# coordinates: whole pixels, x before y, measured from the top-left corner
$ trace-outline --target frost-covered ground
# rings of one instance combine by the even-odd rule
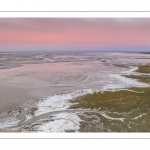
[[[91,94],[95,92],[114,91],[124,89],[128,90],[128,88],[133,87],[149,87],[148,84],[139,82],[138,80],[124,77],[124,75],[140,75],[140,73],[134,72],[138,69],[138,65],[143,65],[149,63],[150,56],[145,54],[116,53],[82,53],[80,54],[58,54],[50,56],[46,55],[39,55],[35,58],[41,58],[45,62],[41,64],[32,64],[21,66],[25,68],[24,73],[33,72],[37,77],[36,73],[43,74],[46,78],[49,76],[48,84],[53,88],[52,86],[59,87],[60,91],[50,92],[49,96],[44,96],[46,97],[37,101],[33,101],[29,104],[21,106],[20,107],[11,109],[11,112],[5,112],[0,115],[0,130],[2,131],[14,129],[20,129],[24,132],[78,132],[80,128],[80,122],[82,121],[82,117],[78,117],[86,114],[83,112],[93,112],[97,110],[84,109],[80,108],[81,109],[72,110],[68,108],[73,104],[70,101],[84,95]],[[113,119],[104,113],[106,112],[100,112],[103,116],[110,120]],[[63,87],[69,87],[65,91]],[[42,84],[42,77],[41,79],[40,79]],[[146,75],[150,74],[143,74]]]

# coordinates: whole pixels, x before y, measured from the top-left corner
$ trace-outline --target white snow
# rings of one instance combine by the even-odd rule
[[[39,102],[38,102],[37,106],[38,110],[36,111],[35,112],[35,116],[38,116],[45,113],[50,112],[56,111],[65,110],[72,104],[68,103],[70,102],[68,101],[76,98],[80,96],[82,96],[88,94],[92,94],[94,91],[90,89],[86,89],[82,90],[78,90],[74,92],[65,94],[57,95],[50,96],[47,98]]]
[[[130,69],[125,71],[120,72],[123,74],[131,74],[139,68],[136,66],[130,66]]]
[[[139,82],[138,81],[138,80],[125,77],[122,75],[143,75],[141,74],[146,75],[142,73],[133,72],[139,68],[137,67],[135,67],[131,66],[129,70],[123,71],[119,74],[110,74],[109,76],[110,78],[108,80],[118,79],[114,81],[109,81],[109,84],[107,84],[103,87],[103,91],[108,90],[112,90],[125,88],[136,87],[150,87],[150,85],[145,83]]]
[[[45,123],[43,124],[38,127],[37,131],[48,132],[65,132],[65,130],[71,130],[78,131],[79,127],[80,118],[75,114],[73,113],[60,113],[56,115],[53,115],[53,118],[51,118],[55,120],[53,121],[49,121],[51,122]]]
[[[68,109],[71,105],[72,104],[68,101],[87,94],[91,94],[95,92],[105,91],[110,90],[120,90],[125,88],[136,87],[149,87],[150,85],[145,83],[138,82],[138,80],[124,77],[123,75],[134,75],[132,74],[148,75],[146,74],[139,73],[135,72],[133,72],[139,68],[131,66],[129,70],[123,71],[119,74],[109,74],[107,80],[108,78],[107,85],[104,81],[104,85],[100,85],[100,87],[101,88],[92,90],[93,89],[82,89],[69,93],[59,94],[50,96],[38,102],[34,105],[39,109],[35,111],[35,116],[37,116],[50,112],[59,111]],[[37,131],[52,132],[64,132],[67,130],[74,130],[77,132],[79,129],[80,122],[81,120],[75,112],[73,113],[61,112],[51,116],[53,120],[46,123],[42,123],[38,124],[38,128]],[[0,128],[5,128],[10,126],[17,125],[18,121],[19,120],[11,120],[10,118],[10,120],[0,123]],[[103,113],[102,114],[103,116],[109,119],[114,119]],[[27,120],[33,117],[34,116],[28,115],[27,116]],[[136,119],[142,116],[140,116],[133,118]],[[99,78],[95,81],[98,82]],[[121,118],[121,121],[123,121],[123,118]]]
[[[135,120],[142,117],[143,116],[148,114],[146,113],[144,113],[132,119],[133,120]]]
[[[19,121],[20,120],[15,120],[17,119],[13,120],[9,120],[2,122],[0,122],[0,129],[8,128],[8,127],[17,125]]]
[[[139,82],[137,80],[124,77],[118,74],[116,75],[109,75],[112,77],[117,78],[120,82],[121,83],[125,86],[130,87],[148,87],[149,85],[145,83]]]
[[[38,110],[35,113],[36,116],[46,113],[56,111],[66,110],[71,105],[68,101],[87,94],[91,94],[98,91],[99,90],[84,89],[82,90],[78,90],[74,92],[65,94],[49,96],[49,97],[39,102],[37,105]],[[78,131],[79,127],[80,118],[78,117],[76,113],[68,113],[62,112],[64,113],[60,113],[53,115],[52,116],[53,121],[48,122],[43,124],[38,127],[37,131],[52,132],[65,132],[65,130],[73,130]],[[132,69],[125,71],[124,71],[119,74],[110,74],[109,77],[110,80],[107,85],[103,86],[102,90],[114,90],[127,88],[132,87],[148,87],[149,85],[145,83],[138,82],[137,80],[129,78],[127,78],[121,75],[130,75],[134,73],[132,72],[138,69],[138,67],[131,67],[133,66],[129,67]],[[105,117],[109,117],[104,114],[101,115],[104,115]],[[122,117],[121,120],[122,122]]]

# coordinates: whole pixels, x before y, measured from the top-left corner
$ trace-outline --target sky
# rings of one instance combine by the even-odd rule
[[[0,51],[52,51],[61,51],[65,50],[70,51],[97,51],[150,51],[150,18],[0,18]]]

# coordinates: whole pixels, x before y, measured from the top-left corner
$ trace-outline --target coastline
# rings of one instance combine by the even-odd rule
[[[142,132],[149,131],[144,127],[138,126],[134,125],[138,123],[128,123],[129,120],[139,121],[140,118],[144,117],[148,120],[149,116],[147,111],[149,107],[149,101],[147,101],[150,91],[150,87],[132,87],[127,89],[109,90],[101,92],[88,91],[76,91],[73,95],[73,93],[69,96],[68,94],[56,97],[50,96],[48,102],[48,99],[44,99],[39,101],[31,102],[32,106],[33,107],[29,107],[29,105],[23,105],[27,108],[20,108],[20,113],[15,115],[24,114],[24,119],[20,122],[15,121],[6,128],[5,132],[36,132],[36,130],[41,130],[45,132],[51,132],[47,128],[51,127],[51,121],[55,121],[56,129],[53,129],[53,132],[61,132],[62,129],[66,132],[109,132]],[[67,128],[65,127],[65,123],[61,119],[58,123],[58,121],[61,116],[65,120],[74,120],[72,125],[68,123]],[[37,128],[35,128],[38,124],[33,122],[36,120],[40,123],[41,118],[45,123]],[[75,130],[67,129],[70,125],[70,129],[75,123],[76,125]],[[110,125],[109,121],[114,122],[115,126],[114,127]],[[50,119],[46,120],[48,121],[42,119],[42,115]],[[47,106],[51,106],[50,113]],[[116,125],[121,127],[117,128],[116,129]],[[60,100],[62,99],[62,105]],[[15,125],[16,123],[21,125]],[[96,122],[99,125],[95,125]],[[61,126],[56,125],[60,124]],[[57,129],[60,128],[60,131]],[[19,126],[23,126],[20,128]],[[143,104],[143,106],[140,105]]]
[[[149,96],[150,94],[150,87],[133,87],[126,89],[122,89],[114,91],[97,92],[93,94],[89,94],[78,98],[72,101],[72,105],[69,109],[80,109],[78,108],[86,109],[88,108],[92,110],[93,109],[99,109],[104,112],[106,112],[104,117],[103,117],[97,113],[93,114],[97,118],[101,118],[101,119],[103,123],[99,125],[100,126],[95,128],[95,124],[94,123],[88,124],[86,123],[93,117],[89,117],[90,113],[85,113],[85,116],[80,116],[81,120],[82,119],[80,128],[79,132],[90,132],[92,129],[94,133],[95,132],[99,131],[97,130],[104,132],[146,132],[150,131],[149,129],[150,125],[149,121],[150,113],[150,108],[149,110],[150,102]],[[143,82],[143,78],[140,73],[150,73],[150,65],[145,65],[147,66],[139,66],[139,69],[135,70],[134,69],[135,73],[139,73],[138,77],[138,81]],[[145,77],[144,83],[145,83],[149,84],[150,76],[147,76],[147,78]],[[123,118],[124,121],[113,121],[114,119],[112,118]],[[130,75],[126,75],[126,77],[130,78],[135,79],[134,76]],[[105,119],[108,118],[111,117],[112,119]],[[113,123],[117,125],[117,126],[113,125]],[[110,121],[111,120],[111,123],[109,123]],[[97,122],[98,124],[98,119]]]
[[[119,74],[110,74],[109,77],[116,79],[123,83],[122,85],[117,87],[116,85],[112,86],[112,83],[102,89],[104,90],[97,90],[85,89],[77,90],[71,93],[66,93],[72,88],[68,87],[62,89],[64,90],[60,92],[59,86],[53,86],[48,84],[49,77],[35,74],[34,71],[29,73],[24,74],[10,74],[9,69],[4,70],[1,72],[5,73],[1,77],[1,81],[4,80],[2,83],[16,96],[19,97],[11,88],[17,91],[26,90],[27,94],[23,91],[18,93],[26,99],[19,102],[24,105],[18,105],[9,109],[9,112],[2,113],[0,116],[0,125],[1,131],[15,132],[41,132],[39,131],[48,132],[131,132],[143,132],[147,131],[146,128],[136,127],[135,124],[139,124],[135,121],[141,121],[142,125],[142,119],[144,116],[147,122],[149,117],[147,112],[149,104],[147,99],[149,95],[150,90],[149,86],[149,82],[143,82],[139,79],[144,73],[146,81],[150,79],[146,74],[150,73],[149,71],[144,72],[143,69],[146,65],[144,66],[138,66],[140,67],[132,66],[128,67],[128,70],[124,71]],[[21,68],[26,72],[24,69],[28,68],[30,66],[26,65],[23,67],[12,68],[15,73]],[[5,83],[5,78],[6,73],[10,76],[16,77],[15,83],[10,77]],[[31,100],[27,101],[27,97],[31,96],[32,94]],[[138,79],[132,77],[133,75],[139,76]],[[28,80],[23,80],[26,76]],[[54,95],[54,90],[58,94]],[[10,92],[4,89],[2,89],[6,92]],[[31,68],[34,68],[34,63]],[[140,99],[144,99],[141,102]],[[24,97],[23,92],[25,95]],[[134,120],[135,122],[131,121]]]

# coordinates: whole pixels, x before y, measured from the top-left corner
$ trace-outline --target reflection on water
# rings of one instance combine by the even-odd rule
[[[19,86],[17,87],[26,86],[32,90],[36,88],[49,88],[49,98],[45,94],[45,98],[39,101],[33,101],[29,104],[25,104],[22,106],[18,106],[10,110],[9,114],[14,116],[8,117],[6,112],[0,116],[2,118],[0,124],[1,130],[6,127],[10,129],[19,130],[27,132],[32,131],[59,132],[63,131],[74,132],[82,131],[85,132],[96,132],[105,131],[109,132],[114,131],[137,131],[135,130],[129,130],[130,126],[134,126],[132,121],[130,123],[126,124],[124,115],[114,115],[113,113],[118,113],[119,110],[131,105],[126,104],[127,100],[130,103],[132,99],[125,98],[127,93],[131,98],[133,93],[135,97],[139,96],[136,92],[132,90],[128,94],[129,90],[121,95],[115,95],[113,100],[111,100],[111,92],[118,90],[136,87],[144,88],[149,86],[148,84],[139,82],[138,80],[131,79],[123,77],[123,75],[131,75],[137,68],[137,66],[147,64],[149,63],[150,56],[146,54],[114,53],[78,53],[74,54],[38,54],[34,56],[40,62],[37,64],[26,64],[22,66],[14,68],[0,70],[1,74],[0,79],[2,83],[5,78],[5,84]],[[76,100],[76,98],[99,91],[103,92],[110,91],[106,96],[108,98],[104,102],[105,97],[98,98],[102,95],[97,96],[85,99]],[[127,109],[119,114],[123,113],[126,115],[138,107],[134,106],[129,110]],[[134,119],[140,118],[143,116],[148,115],[141,112],[136,116],[135,114]],[[115,111],[110,114],[113,108]]]

